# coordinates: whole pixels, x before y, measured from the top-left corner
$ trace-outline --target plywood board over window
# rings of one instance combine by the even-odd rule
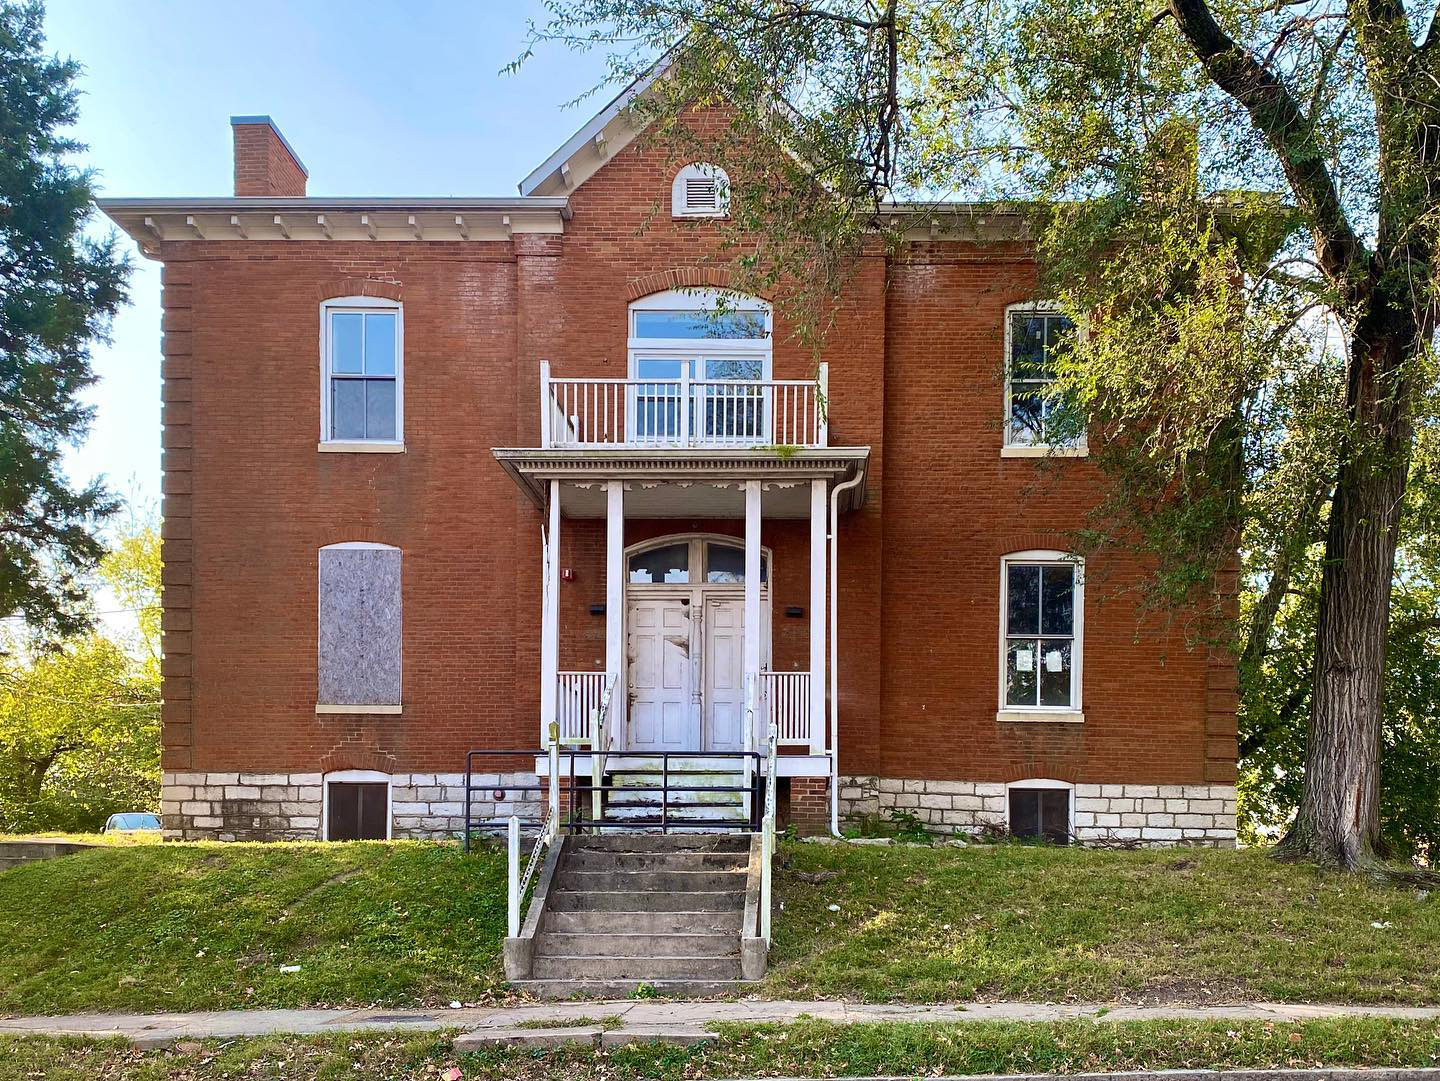
[[[350,543],[328,546],[319,552],[318,668],[317,700],[320,711],[398,712],[401,701],[402,641],[401,550],[378,544]]]

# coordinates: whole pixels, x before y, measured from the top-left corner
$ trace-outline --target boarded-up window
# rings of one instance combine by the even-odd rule
[[[1059,844],[1068,844],[1070,840],[1070,790],[1062,788],[1011,788],[1009,794],[1010,829],[1013,836],[1041,839]]]
[[[327,786],[327,809],[328,839],[334,841],[357,840],[385,840],[388,835],[388,784],[379,782],[330,782]]]
[[[317,701],[322,705],[399,706],[401,699],[402,617],[401,592],[401,550],[385,546],[345,544],[322,548],[319,554],[318,671]]]

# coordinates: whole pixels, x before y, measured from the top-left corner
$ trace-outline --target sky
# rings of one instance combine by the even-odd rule
[[[287,0],[248,0],[244,5],[205,0],[48,0],[46,49],[82,63],[80,117],[71,134],[90,147],[80,160],[97,170],[101,196],[229,196],[233,188],[230,115],[270,114],[309,170],[309,195],[457,196],[514,195],[517,183],[609,99],[609,93],[566,107],[604,77],[601,55],[578,56],[558,47],[543,48],[513,76],[499,73],[524,47],[528,19],[543,20],[544,10],[533,0]],[[121,234],[134,265],[130,304],[113,322],[112,341],[92,353],[98,383],[87,396],[97,410],[89,438],[66,459],[77,482],[99,475],[140,509],[158,509],[160,481],[160,269]]]

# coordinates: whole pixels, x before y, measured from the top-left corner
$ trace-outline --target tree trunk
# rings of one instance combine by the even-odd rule
[[[1419,333],[1407,304],[1387,304],[1377,296],[1357,331],[1351,354],[1347,406],[1353,428],[1342,449],[1325,544],[1304,781],[1297,817],[1280,848],[1281,855],[1307,858],[1346,870],[1372,864],[1383,855],[1379,821],[1379,776],[1383,689],[1391,591],[1400,517],[1408,476],[1412,435],[1411,400]]]

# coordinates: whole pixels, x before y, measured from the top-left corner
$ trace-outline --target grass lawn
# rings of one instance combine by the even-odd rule
[[[505,925],[504,855],[492,851],[466,856],[452,845],[377,842],[336,845],[171,844],[106,847],[0,872],[0,1013],[21,1014],[98,1010],[159,1011],[294,1005],[479,1001],[503,979],[498,958]]]
[[[959,1001],[974,999],[1190,1002],[1260,1000],[1440,1004],[1440,897],[1275,862],[1256,852],[1092,851],[1005,845],[961,849],[787,844],[781,849],[772,969],[761,991],[771,997],[839,997],[876,1001]],[[466,856],[452,845],[402,842],[337,845],[142,845],[104,848],[0,872],[0,1013],[19,1014],[105,1010],[150,1011],[305,1005],[428,1005],[485,1002],[505,993],[499,957],[505,921],[504,856],[494,850]]]
[[[1260,851],[1108,851],[1007,845],[939,848],[801,845],[784,845],[777,894],[785,909],[775,915],[769,997],[829,997],[920,1002],[983,999],[1218,1002],[1244,1000],[1440,1004],[1440,893],[1424,896],[1415,891],[1274,861]]]
[[[1191,1068],[1433,1066],[1440,1062],[1440,1024],[1357,1020],[1283,1025],[1267,1023],[978,1023],[944,1024],[885,1023],[848,1025],[811,1021],[787,1025],[723,1025],[714,1044],[686,1048],[640,1045],[608,1051],[569,1049],[541,1052],[507,1049],[457,1057],[449,1048],[449,1034],[301,1037],[185,1043],[168,1050],[137,1051],[120,1042],[0,1038],[0,1079],[45,1078],[49,1081],[102,1077],[116,1081],[207,1081],[239,1077],[261,1077],[274,1081],[387,1078],[435,1081],[457,1068],[464,1078],[491,1081],[569,1081],[581,1077],[603,1077],[610,1081],[702,1081],[727,1077],[966,1074]]]

